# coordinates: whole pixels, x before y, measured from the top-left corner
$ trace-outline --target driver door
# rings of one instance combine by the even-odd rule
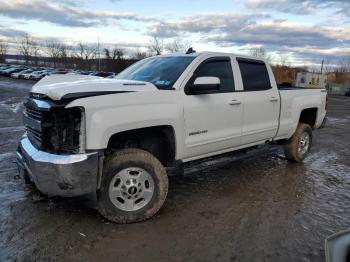
[[[235,147],[240,145],[241,141],[242,123],[242,115],[241,92],[235,92],[235,86],[231,61],[230,57],[217,57],[207,59],[200,64],[194,72],[192,77],[188,82],[185,88],[184,110],[185,126],[185,156],[191,158],[201,155],[206,154],[210,155],[216,152]],[[220,85],[219,90],[208,94],[200,94],[192,95],[187,92],[189,86],[194,83],[196,77],[216,77],[220,79]]]

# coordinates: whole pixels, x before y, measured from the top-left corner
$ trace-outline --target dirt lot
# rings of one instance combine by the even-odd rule
[[[184,176],[171,178],[168,198],[163,209],[152,219],[143,223],[128,225],[118,225],[107,222],[91,207],[91,203],[84,199],[58,199],[38,201],[32,190],[26,190],[21,182],[12,178],[18,173],[14,162],[17,142],[23,132],[21,121],[22,104],[33,82],[0,78],[0,261],[270,261],[324,261],[324,240],[328,235],[350,227],[350,98],[340,97],[330,98],[329,113],[329,120],[326,128],[314,132],[314,143],[310,154],[303,164],[291,164],[280,157],[281,152],[279,147],[264,146],[239,155],[227,155],[188,167]]]

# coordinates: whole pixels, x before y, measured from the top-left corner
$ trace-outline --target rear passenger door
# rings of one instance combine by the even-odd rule
[[[238,65],[241,73],[243,88],[242,96],[243,110],[242,144],[249,144],[269,139],[275,136],[278,128],[279,110],[280,110],[279,105],[279,94],[276,87],[272,87],[268,71],[266,65],[263,61],[243,58],[237,58]]]
[[[184,104],[185,134],[185,145],[186,151],[185,155],[188,157],[194,157],[200,155],[213,153],[222,150],[238,146],[240,145],[242,122],[241,92],[235,92],[235,80],[233,75],[231,57],[214,57],[203,60],[193,72],[185,87]],[[190,85],[192,85],[197,77],[218,77],[221,83],[219,90],[213,92],[209,94],[191,95],[186,91]]]

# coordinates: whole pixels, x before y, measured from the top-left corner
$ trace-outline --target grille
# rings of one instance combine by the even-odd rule
[[[33,109],[29,107],[27,107],[26,110],[27,115],[32,118],[40,121],[42,120],[42,112],[36,109]]]
[[[42,130],[43,112],[36,108],[32,108],[27,105],[24,115],[24,122],[28,137],[38,148],[41,148],[42,144]]]
[[[42,140],[41,133],[41,132],[36,130],[32,128],[27,126],[26,129],[27,129],[27,133],[33,138],[34,138],[34,139],[37,143],[41,145]]]

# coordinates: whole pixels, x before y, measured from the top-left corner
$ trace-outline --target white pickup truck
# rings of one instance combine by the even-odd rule
[[[310,148],[313,129],[321,127],[326,116],[327,94],[325,89],[278,88],[271,68],[265,61],[255,58],[223,53],[204,52],[198,53],[167,55],[153,57],[142,60],[123,71],[114,79],[105,79],[97,77],[76,75],[55,75],[46,77],[33,86],[24,113],[26,132],[18,145],[17,160],[20,171],[26,182],[33,182],[41,192],[48,195],[69,197],[93,193],[96,197],[99,212],[109,220],[120,223],[130,223],[144,220],[154,215],[164,203],[168,190],[167,167],[180,167],[182,163],[266,143],[278,143],[283,145],[286,157],[290,161],[299,162],[304,159]]]

